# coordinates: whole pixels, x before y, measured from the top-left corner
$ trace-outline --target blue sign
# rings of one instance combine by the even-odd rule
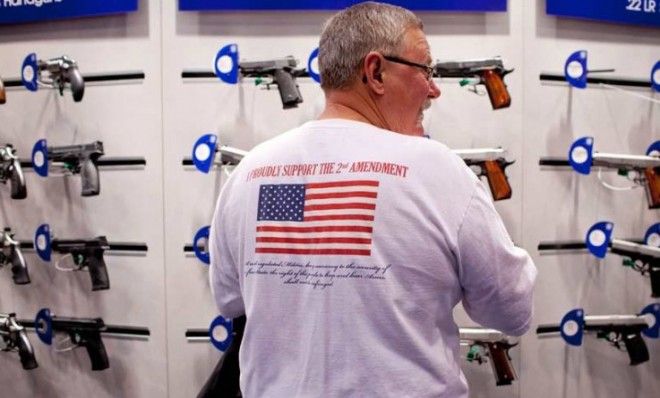
[[[185,11],[224,10],[333,10],[342,9],[362,1],[356,0],[290,0],[284,1],[276,0],[179,0],[179,9]],[[507,0],[397,0],[389,1],[384,2],[404,7],[413,10],[474,11],[507,11]]]
[[[579,1],[571,0],[547,0],[546,7],[547,14],[561,16],[616,22],[631,24],[660,26],[660,0],[583,0]]]
[[[113,14],[137,11],[138,7],[138,0],[21,0],[0,0],[0,24],[7,24],[82,17],[89,16],[96,16],[108,14]]]

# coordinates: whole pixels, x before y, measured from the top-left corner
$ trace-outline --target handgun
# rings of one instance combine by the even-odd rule
[[[656,223],[648,228],[642,240],[636,241],[628,239],[617,239],[612,237],[614,224],[608,221],[603,221],[593,224],[586,234],[584,241],[572,241],[540,242],[537,249],[541,252],[548,251],[569,251],[586,249],[597,258],[605,258],[608,252],[623,256],[623,265],[629,267],[643,275],[650,275],[652,298],[660,297],[660,248],[656,240],[660,233],[660,223]]]
[[[141,339],[149,338],[150,333],[148,328],[126,326],[106,325],[102,318],[62,317],[56,316],[47,308],[43,308],[38,312],[34,321],[21,320],[18,322],[25,327],[35,330],[39,338],[44,344],[52,345],[54,335],[58,333],[67,334],[72,345],[66,348],[56,347],[59,351],[66,351],[74,348],[85,347],[91,362],[92,370],[97,371],[109,368],[109,361],[102,336]]]
[[[37,91],[39,86],[43,85],[56,88],[62,96],[66,86],[70,87],[75,102],[79,102],[83,99],[85,85],[84,80],[78,68],[77,62],[65,55],[44,61],[37,59],[36,53],[31,53],[24,59],[22,69],[22,80],[25,87],[31,91]],[[42,76],[42,73],[48,73],[48,77]]]
[[[645,155],[638,155],[603,153],[593,150],[594,138],[587,136],[579,138],[573,142],[569,150],[568,159],[552,157],[542,157],[538,164],[545,167],[560,166],[570,166],[575,171],[580,174],[586,175],[590,174],[592,167],[599,167],[617,170],[618,174],[629,179],[637,186],[645,186],[648,204],[650,209],[660,208],[660,141],[656,141],[649,146]],[[612,188],[607,184],[601,181],[608,188],[619,190],[623,188]],[[600,180],[600,170],[598,176]]]
[[[460,83],[461,86],[470,85],[476,93],[476,84],[484,84],[488,93],[493,110],[510,107],[511,102],[511,98],[503,79],[505,75],[512,72],[514,69],[505,69],[502,60],[498,56],[490,59],[458,61],[437,62],[435,65],[435,74],[440,77],[444,77],[463,78]]]
[[[193,146],[192,155],[192,164],[200,171],[207,174],[214,165],[220,165],[233,166],[238,165],[243,158],[247,155],[248,151],[224,145],[220,145],[216,134],[211,133],[200,136]],[[189,164],[190,160],[184,159],[184,165]]]
[[[239,63],[239,69],[243,77],[252,77],[257,78],[256,84],[262,84],[261,79],[266,78],[273,79],[265,83],[268,88],[272,84],[277,85],[283,106],[283,109],[293,108],[303,101],[299,88],[295,80],[297,61],[293,56],[288,56],[284,58],[261,61],[243,61]]]
[[[497,330],[484,328],[464,327],[466,328],[459,328],[459,335],[461,343],[470,347],[467,356],[469,362],[476,362],[480,364],[488,361],[487,358],[490,358],[490,362],[496,381],[496,386],[509,385],[518,378],[508,353],[509,349],[517,344],[514,338],[508,336]]]
[[[658,338],[660,303],[655,303],[643,308],[641,315],[601,315],[585,316],[584,310],[580,308],[569,311],[562,319],[560,324],[551,324],[539,325],[536,331],[537,335],[544,336],[556,335],[558,332],[567,344],[575,346],[581,346],[584,333],[595,333],[596,337],[604,339],[614,347],[618,349],[627,351],[631,367],[649,361],[649,352],[641,334],[651,338]]]
[[[505,172],[506,168],[516,161],[506,161],[505,156],[506,151],[501,148],[483,148],[479,149],[463,149],[451,150],[456,154],[461,157],[470,168],[480,177],[486,177],[494,200],[495,201],[511,198],[512,190]]]
[[[25,329],[16,319],[16,314],[12,313],[8,314],[0,313],[0,351],[18,352],[22,366],[25,370],[30,370],[38,367],[33,348],[27,336]]]
[[[14,239],[10,228],[6,227],[0,236],[0,243],[2,247],[0,253],[0,268],[11,263],[11,270],[14,283],[18,285],[29,284],[30,282],[27,265],[24,257],[20,248],[20,242]]]
[[[41,139],[34,145],[32,153],[32,162],[34,170],[40,175],[44,177],[48,175],[49,162],[60,162],[65,172],[72,174],[80,174],[82,185],[82,196],[92,196],[100,194],[100,182],[97,161],[104,154],[103,143],[100,141],[95,141],[89,144],[61,146],[48,146],[46,139]]]
[[[25,180],[19,159],[16,155],[16,151],[11,144],[7,144],[4,146],[0,146],[0,182],[6,184],[8,179],[11,183],[11,199],[24,199],[27,197],[27,193]]]

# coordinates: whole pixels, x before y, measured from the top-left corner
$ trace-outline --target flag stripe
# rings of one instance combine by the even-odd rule
[[[314,193],[305,195],[306,201],[317,199],[323,199],[346,198],[357,197],[370,198],[374,198],[378,197],[376,192],[352,191],[348,192],[321,193]]]
[[[341,181],[318,183],[309,183],[304,186],[309,189],[320,188],[339,187],[354,186],[358,186],[360,185],[377,187],[380,183],[378,181],[368,180],[350,180],[346,181]]]
[[[307,187],[304,191],[308,194],[333,193],[356,192],[356,191],[365,192],[372,192],[377,193],[379,187],[365,186],[347,186],[345,187],[339,187],[317,188],[311,188]]]
[[[339,243],[362,244],[370,244],[372,239],[364,238],[352,238],[345,237],[323,238],[301,238],[279,237],[257,237],[256,240],[258,242],[271,243],[288,243],[309,244],[332,243]]]
[[[297,238],[327,238],[331,237],[350,238],[358,238],[371,239],[371,233],[361,232],[330,232],[308,233],[275,232],[262,232],[257,234],[258,237],[274,237]]]
[[[257,232],[367,232],[371,233],[374,229],[372,227],[354,226],[337,226],[315,227],[301,227],[275,226],[266,225],[257,227]]]
[[[334,215],[314,215],[310,216],[304,215],[304,222],[313,221],[319,221],[342,220],[357,220],[374,221],[374,215],[360,214],[338,214]]]
[[[256,247],[256,253],[283,254],[313,255],[358,255],[367,256],[371,255],[370,250],[342,249],[303,249],[281,248],[264,248]]]
[[[326,204],[312,205],[304,206],[304,211],[324,210],[343,209],[366,209],[375,210],[375,204],[363,203],[340,203],[338,204]]]
[[[375,214],[374,210],[366,209],[352,209],[348,210],[342,209],[336,210],[320,210],[310,211],[304,212],[304,218],[312,216],[321,216],[340,215],[349,213],[352,215],[361,215],[372,216]]]

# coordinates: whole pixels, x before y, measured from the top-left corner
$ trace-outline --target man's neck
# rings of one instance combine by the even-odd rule
[[[326,103],[324,111],[319,115],[318,119],[344,119],[358,121],[370,124],[383,129],[392,130],[382,113],[376,105],[373,99],[363,90],[357,90],[349,90],[345,91],[337,90],[326,92]]]

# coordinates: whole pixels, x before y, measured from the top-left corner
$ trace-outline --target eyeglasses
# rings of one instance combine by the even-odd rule
[[[431,81],[434,75],[435,68],[432,66],[425,65],[405,60],[395,56],[383,55],[384,58],[389,61],[409,66],[416,67],[422,69],[425,74],[428,81]]]

